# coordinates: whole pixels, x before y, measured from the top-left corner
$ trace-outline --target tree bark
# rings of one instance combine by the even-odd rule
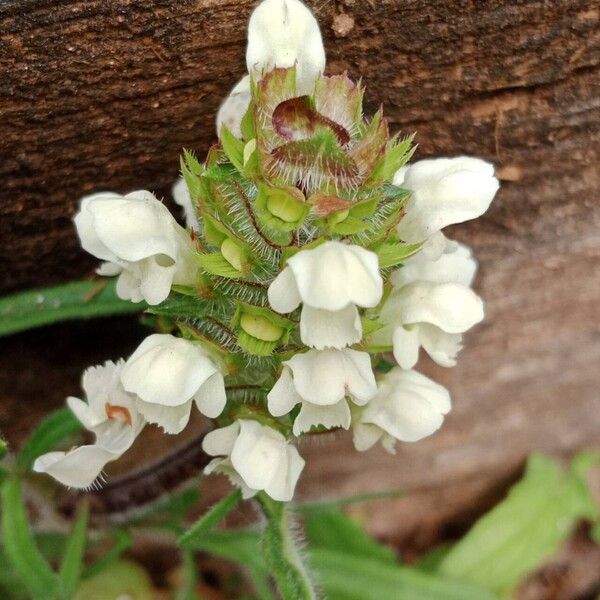
[[[417,131],[418,158],[467,153],[494,161],[504,186],[489,212],[480,220],[456,228],[449,233],[472,245],[481,264],[477,287],[487,304],[487,321],[468,337],[457,369],[443,370],[424,363],[424,369],[451,389],[455,408],[441,432],[426,442],[402,446],[396,458],[377,452],[356,455],[346,435],[301,450],[308,460],[300,491],[311,498],[399,487],[407,493],[399,501],[382,503],[368,515],[372,529],[380,534],[421,544],[439,532],[440,523],[472,516],[474,504],[503,488],[532,450],[565,454],[600,441],[600,329],[597,321],[600,298],[600,8],[594,0],[446,0],[312,0],[326,38],[329,73],[348,72],[366,83],[368,112],[383,103],[393,130]],[[95,263],[80,250],[71,222],[79,196],[98,190],[150,189],[167,197],[178,170],[178,155],[184,146],[202,156],[215,138],[214,119],[218,104],[244,71],[245,25],[254,2],[207,0],[5,0],[0,7],[0,176],[0,289],[4,292],[88,275]],[[10,374],[2,376],[1,429],[18,440],[32,412],[16,417],[24,401],[42,411],[77,390],[78,371],[90,360],[132,350],[137,333],[120,342],[91,326],[71,326],[10,338],[0,358]],[[59,339],[84,332],[93,351],[79,352],[80,339],[65,342],[60,362],[48,355]],[[41,375],[55,383],[40,390]],[[23,368],[15,374],[15,359]]]

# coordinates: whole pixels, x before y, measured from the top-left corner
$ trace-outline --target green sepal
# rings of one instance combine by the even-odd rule
[[[215,219],[206,214],[203,217],[204,226],[203,229],[203,234],[209,244],[220,248],[221,244],[230,237],[230,234],[226,227],[225,227]]]
[[[255,102],[252,100],[249,105],[247,110],[241,122],[241,131],[243,140],[247,143],[248,142],[256,137],[256,129],[254,119]]]
[[[361,320],[363,332],[363,336],[366,337],[383,328],[384,326],[382,323],[376,320],[370,319],[363,317]]]
[[[400,140],[398,134],[389,142],[384,156],[380,159],[372,173],[367,183],[371,185],[392,180],[396,172],[408,162],[417,148],[413,145],[415,133]]]
[[[258,356],[266,357],[271,356],[279,344],[279,342],[268,342],[257,339],[242,330],[238,333],[238,343],[247,353]]]
[[[192,201],[192,205],[195,207],[198,199],[206,195],[206,189],[202,181],[202,175],[204,172],[204,168],[190,152],[184,149],[180,162],[181,173],[187,186]]]
[[[224,151],[230,161],[241,174],[244,170],[244,142],[235,136],[233,134],[225,125],[222,125],[220,133],[221,143]]]
[[[196,259],[204,270],[211,274],[234,279],[242,277],[246,274],[234,268],[225,258],[221,253],[212,253],[210,254],[200,254],[196,256]]]
[[[379,110],[368,125],[363,135],[353,148],[348,152],[348,156],[357,166],[359,174],[368,174],[372,173],[380,158],[384,156],[389,137],[389,132],[387,122],[383,117],[382,110]],[[367,177],[361,175],[360,182],[362,184]]]
[[[382,269],[399,265],[412,256],[421,249],[423,243],[411,244],[400,242],[387,242],[387,241],[377,245],[376,247],[371,247],[370,250],[374,251],[379,256],[379,265]]]
[[[345,218],[345,219],[338,223],[329,223],[328,227],[331,232],[341,235],[354,235],[364,230],[368,225],[361,219],[360,219],[349,216]]]

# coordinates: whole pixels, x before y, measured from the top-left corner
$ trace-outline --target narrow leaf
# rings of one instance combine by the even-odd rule
[[[16,460],[17,467],[24,469],[29,469],[37,457],[52,449],[71,435],[79,431],[82,427],[80,423],[68,408],[63,408],[52,413],[41,422],[34,431],[18,454]]]
[[[11,295],[0,299],[0,337],[66,320],[95,318],[123,314],[142,312],[145,305],[122,300],[116,295],[116,280],[103,280],[94,281],[80,281],[47,288],[32,290]]]
[[[60,569],[59,574],[61,585],[62,594],[64,598],[69,599],[74,595],[81,577],[86,541],[87,525],[89,513],[89,508],[86,502],[79,509],[71,534],[68,539]]]
[[[498,600],[493,594],[475,586],[456,582],[422,572],[417,569],[405,567],[366,557],[322,548],[311,550],[311,562],[320,586],[326,592],[327,597],[337,600],[380,600],[384,599],[405,600]]]
[[[4,481],[1,492],[2,508],[2,533],[5,552],[11,566],[31,595],[35,599],[51,599],[57,596],[58,590],[58,578],[40,552],[29,530],[28,519],[23,500],[20,481],[14,477]]]
[[[241,500],[241,492],[237,490],[218,502],[213,506],[187,531],[178,539],[177,543],[184,548],[190,548],[224,519],[228,513],[232,511]]]

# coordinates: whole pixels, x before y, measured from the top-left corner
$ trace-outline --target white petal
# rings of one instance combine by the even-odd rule
[[[221,105],[217,114],[216,123],[217,135],[220,135],[223,124],[238,138],[242,138],[241,125],[242,121],[247,111],[251,101],[250,76],[246,74],[233,88],[229,95]]]
[[[170,293],[176,271],[175,263],[172,261],[167,265],[162,265],[157,261],[157,257],[153,256],[136,264],[140,270],[140,281],[139,290],[145,301],[150,305],[154,306],[159,304],[165,300]]]
[[[305,462],[295,447],[288,445],[286,449],[286,460],[281,463],[279,469],[275,474],[272,480],[265,488],[265,492],[273,499],[282,502],[288,502],[292,500],[297,482],[305,464]]]
[[[185,221],[187,227],[195,231],[199,231],[199,223],[193,206],[191,197],[186,183],[183,177],[180,177],[172,187],[172,195],[175,202],[183,208]]]
[[[118,275],[123,271],[123,267],[118,264],[111,262],[104,262],[96,269],[96,273],[101,276],[108,277],[112,277]]]
[[[209,475],[213,473],[226,475],[232,485],[239,487],[242,493],[242,498],[245,500],[252,498],[259,492],[247,486],[243,480],[233,467],[229,459],[224,459],[216,458],[209,462],[209,463],[204,470],[204,474]]]
[[[124,388],[128,391],[137,394],[143,401],[168,406],[178,406],[190,400],[198,391],[208,378],[217,372],[217,368],[197,344],[166,334],[154,334],[145,339],[129,359],[123,369],[121,377]]]
[[[306,353],[296,355],[284,363],[292,370],[295,388],[302,399],[314,404],[325,405],[332,405],[337,403],[346,396],[346,372],[345,357],[342,351],[330,350],[321,351],[311,350]]]
[[[312,350],[303,354],[296,355],[285,363],[292,371],[296,390],[303,399],[314,404],[324,406],[336,404],[345,397],[347,392],[357,404],[364,404],[375,395],[377,389],[370,361],[370,356],[366,353],[346,349],[320,351]]]
[[[202,443],[202,447],[205,452],[211,456],[230,456],[240,431],[240,425],[239,421],[234,421],[231,425],[213,430],[206,434]]]
[[[284,367],[282,371],[281,375],[267,396],[268,408],[269,412],[275,417],[279,417],[289,413],[293,409],[295,405],[302,402],[302,398],[297,392],[294,386],[291,371],[288,367]]]
[[[336,404],[327,406],[321,406],[305,402],[303,403],[300,411],[294,422],[293,431],[294,435],[298,436],[305,432],[309,432],[312,427],[321,425],[328,429],[332,429],[338,427],[345,429],[349,429],[351,421],[351,415],[347,400],[344,399]]]
[[[370,355],[365,352],[361,352],[350,349],[346,349],[342,351],[345,356],[346,362],[346,383],[347,389],[355,404],[360,405],[364,405],[376,395],[377,391],[377,386],[373,372]]]
[[[400,441],[412,442],[417,441],[431,434],[441,426],[444,415],[450,411],[450,396],[447,390],[426,377],[414,371],[404,371],[400,369],[392,369],[384,378],[377,397],[365,408],[362,417],[362,422],[376,425]]]
[[[69,408],[74,414],[75,416],[86,429],[91,430],[106,420],[107,416],[105,410],[101,413],[97,413],[91,409],[88,403],[74,397],[68,397],[66,401]]]
[[[311,93],[317,77],[323,72],[325,65],[325,54],[319,26],[315,18],[303,3],[298,0],[262,0],[251,16],[248,28],[248,44],[246,57],[248,70],[257,80],[266,72],[276,67],[297,67],[297,93],[301,95]]]
[[[276,312],[284,314],[291,312],[299,306],[301,299],[292,270],[287,266],[275,279],[270,285],[268,289],[268,297],[270,305]]]
[[[396,315],[398,322],[406,325],[420,323],[430,323],[449,333],[463,333],[484,319],[483,301],[469,288],[458,284],[451,283],[445,284],[413,283],[394,292],[392,301],[397,310]]]
[[[235,469],[240,475],[248,486],[257,490],[264,490],[271,482],[283,463],[287,462],[286,441],[282,434],[269,427],[262,425],[256,421],[240,420],[240,433],[235,443],[231,456],[231,461]]]
[[[159,426],[168,434],[177,434],[184,430],[189,421],[192,405],[192,400],[176,406],[166,406],[148,402],[138,399],[137,402],[137,409],[149,423],[155,424]]]
[[[312,307],[332,311],[337,311],[347,307],[350,303],[363,307],[375,307],[379,302],[383,294],[383,281],[379,272],[378,258],[376,254],[358,246],[350,246],[340,242],[328,241],[313,249],[300,251],[288,260],[288,265],[293,271],[298,291],[304,303]]]
[[[74,222],[81,245],[84,250],[96,257],[106,261],[113,262],[117,257],[99,238],[94,225],[94,216],[89,207],[97,201],[116,199],[120,199],[121,195],[111,192],[102,192],[83,197],[80,201],[80,209],[74,218]]]
[[[477,270],[477,264],[469,247],[445,238],[445,245],[443,253],[433,261],[428,253],[420,252],[406,261],[404,265],[392,273],[391,280],[395,288],[399,288],[410,283],[417,282],[446,283],[457,283],[469,287],[472,283]]]
[[[142,427],[135,429],[128,423],[117,419],[109,419],[93,430],[96,435],[96,445],[112,453],[120,455],[127,451],[133,444]],[[138,412],[136,407],[136,413]]]
[[[419,331],[420,325],[414,325],[407,328],[403,326],[399,326],[394,330],[393,339],[393,349],[394,357],[400,367],[404,369],[412,369],[418,361],[420,344],[420,340]]]
[[[462,334],[453,334],[445,332],[433,325],[425,324],[418,325],[420,342],[424,349],[435,362],[441,366],[446,367],[452,367],[456,365],[456,357],[462,348]]]
[[[34,461],[33,470],[40,473],[47,473],[61,483],[67,486],[81,489],[90,487],[98,477],[108,462],[117,459],[120,455],[108,451],[96,445],[89,445],[76,448],[68,452],[50,452],[39,457]]]
[[[499,187],[492,165],[481,160],[467,157],[461,157],[453,159],[424,160],[411,165],[403,175],[402,187],[414,191],[408,202],[406,214],[398,226],[398,232],[401,238],[408,242],[418,242],[424,240],[449,225],[473,219],[483,214],[488,208]]]
[[[383,432],[380,428],[375,425],[358,422],[353,425],[353,441],[356,451],[363,452],[369,450],[382,438]]]
[[[201,386],[195,397],[196,404],[201,413],[208,417],[213,419],[219,416],[224,410],[227,400],[223,375],[219,372],[216,372],[205,381]]]
[[[140,290],[141,279],[129,267],[122,271],[117,280],[116,290],[118,297],[124,300],[129,300],[135,303],[141,302],[144,298]]]
[[[102,243],[121,259],[133,262],[141,260],[157,254],[163,254],[174,260],[177,255],[177,243],[174,233],[178,226],[165,206],[161,203],[149,192],[135,192],[122,198],[104,199],[92,202],[88,207],[93,216],[95,230]]]
[[[335,348],[340,349],[358,342],[362,339],[362,326],[358,310],[352,303],[340,311],[330,311],[313,308],[307,305],[303,306],[300,323],[301,340],[308,346],[321,350],[327,348]]]

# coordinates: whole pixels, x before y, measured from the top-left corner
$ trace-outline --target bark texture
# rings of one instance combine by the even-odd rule
[[[367,88],[367,110],[383,103],[394,130],[418,131],[418,158],[466,153],[494,160],[504,186],[488,214],[450,233],[472,245],[481,263],[478,290],[487,302],[487,321],[470,335],[457,369],[441,370],[427,363],[422,368],[452,389],[454,409],[440,434],[420,444],[402,446],[396,458],[378,452],[356,455],[347,436],[333,437],[303,450],[308,462],[301,489],[304,496],[330,496],[398,487],[408,492],[400,501],[380,503],[368,516],[374,532],[420,547],[439,534],[440,526],[465,523],[503,490],[531,450],[563,454],[600,443],[600,329],[597,321],[600,292],[600,8],[595,0],[335,0],[312,0],[326,37],[329,72],[362,76]],[[5,0],[0,7],[0,237],[0,288],[3,292],[85,276],[94,263],[80,251],[71,222],[79,196],[97,190],[151,189],[166,196],[178,169],[178,154],[183,146],[202,155],[215,138],[213,122],[220,101],[244,71],[245,22],[255,2],[244,0]],[[38,412],[76,391],[80,369],[94,359],[113,358],[133,348],[139,332],[130,331],[117,340],[96,326],[71,325],[4,341],[0,427],[17,441]]]

